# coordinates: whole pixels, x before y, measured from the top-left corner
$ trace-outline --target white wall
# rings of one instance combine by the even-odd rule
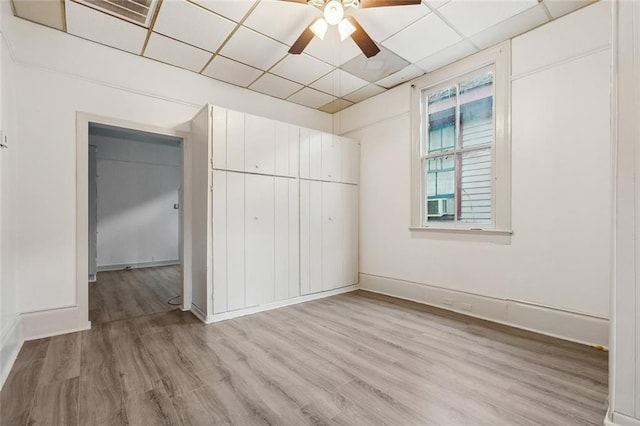
[[[609,302],[609,201],[611,197],[609,118],[609,6],[602,1],[512,40],[512,237],[503,237],[417,232],[410,232],[410,118],[411,86],[407,84],[356,105],[336,115],[335,120],[342,133],[362,141],[360,262],[361,286],[441,306],[443,297],[454,298],[454,309],[461,309],[461,303],[474,303],[473,314],[580,341],[606,345]]]
[[[21,328],[18,314],[17,305],[14,244],[11,230],[14,225],[15,217],[13,207],[15,200],[15,186],[16,160],[18,150],[15,107],[16,107],[15,66],[4,36],[4,17],[7,12],[8,4],[2,0],[0,7],[0,127],[3,136],[0,142],[5,143],[4,136],[9,149],[0,149],[0,388],[4,382],[22,343]]]
[[[98,271],[129,266],[142,266],[154,264],[179,263],[179,210],[174,209],[174,204],[179,204],[179,191],[181,184],[181,150],[179,146],[173,146],[100,136],[90,134],[89,143],[97,147],[97,263]]]
[[[165,128],[188,130],[188,123],[204,103],[211,103],[309,127],[330,131],[332,122],[330,115],[212,80],[208,78],[96,44],[12,17],[6,17],[5,28],[18,65],[18,130],[22,143],[17,157],[16,196],[14,208],[16,219],[13,229],[15,237],[16,279],[18,291],[18,310],[23,313],[41,313],[38,331],[24,331],[29,337],[73,329],[72,323],[81,328],[87,325],[78,323],[80,317],[69,314],[69,321],[56,323],[55,315],[67,315],[76,305],[75,177],[76,145],[76,112],[80,111]]]

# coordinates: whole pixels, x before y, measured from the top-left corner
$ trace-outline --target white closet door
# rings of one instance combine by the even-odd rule
[[[290,298],[300,296],[300,230],[299,185],[299,181],[295,179],[288,179],[289,203],[289,213],[288,224],[289,230],[288,234],[289,240],[288,250],[289,262],[289,276],[288,281],[289,285],[288,296]]]
[[[342,144],[338,137],[334,135],[326,133],[322,133],[321,139],[322,149],[322,180],[338,182],[342,180],[342,176],[343,172],[342,167],[342,160],[343,152]]]
[[[226,169],[227,157],[227,109],[213,106],[213,111],[213,167],[217,169]]]
[[[290,169],[289,155],[290,145],[289,141],[290,135],[290,125],[286,123],[276,122],[275,125],[275,175],[282,176],[292,176]]]
[[[359,196],[358,187],[354,185],[342,184],[342,216],[343,220],[341,237],[343,250],[342,261],[342,275],[341,280],[342,286],[357,284],[359,279],[358,274],[358,231],[359,233],[358,216]]]
[[[299,173],[299,153],[301,133],[301,129],[297,126],[290,125],[288,126],[289,136],[289,176],[294,177],[298,177]]]
[[[343,252],[342,231],[342,184],[334,183],[322,182],[322,291],[334,289],[341,286],[342,278],[342,256]]]
[[[275,300],[286,300],[289,296],[289,212],[289,178],[275,177],[275,242],[274,246],[275,252]]]
[[[237,111],[229,110],[227,112],[227,145],[226,149],[227,161],[226,165],[228,170],[239,171],[244,171],[245,159],[245,114]]]
[[[245,233],[246,307],[250,307],[273,302],[275,298],[274,277],[274,177],[269,176],[255,175],[246,174],[245,179],[245,198],[246,202],[245,213]]]
[[[311,293],[316,293],[322,291],[322,245],[323,231],[322,227],[323,223],[322,218],[322,183],[318,181],[309,181],[309,224],[310,228],[309,237],[309,285]]]
[[[214,314],[228,311],[227,304],[227,172],[215,170],[213,180],[213,286],[213,308]]]
[[[310,204],[310,180],[299,180],[300,214],[299,218],[300,224],[300,295],[306,295],[311,293],[310,278],[310,250],[311,228],[310,217],[311,219]]]
[[[234,310],[246,307],[245,300],[245,175],[241,173],[227,173],[227,290],[228,310]]]
[[[244,170],[251,173],[257,173],[273,175],[275,172],[275,149],[276,127],[274,120],[247,114],[245,117],[245,165]]]
[[[312,131],[308,129],[300,128],[299,147],[299,174],[300,178],[306,179],[310,179],[310,136]]]
[[[322,132],[310,130],[309,133],[309,179],[320,180],[322,179]]]

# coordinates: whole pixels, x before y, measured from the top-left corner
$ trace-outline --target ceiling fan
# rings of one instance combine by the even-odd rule
[[[345,16],[345,12],[350,9],[408,5],[420,4],[422,0],[282,0],[297,3],[306,3],[323,11],[323,16],[313,21],[303,32],[290,48],[288,53],[300,55],[315,35],[322,41],[329,27],[337,25],[341,40],[351,37],[368,59],[374,56],[381,51],[376,44],[353,16]]]

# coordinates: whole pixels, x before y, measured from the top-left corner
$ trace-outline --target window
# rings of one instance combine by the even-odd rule
[[[414,84],[414,139],[412,177],[412,229],[430,229],[460,231],[484,231],[509,233],[509,190],[508,95],[509,82],[508,69],[508,56],[509,44],[505,43],[434,72]]]

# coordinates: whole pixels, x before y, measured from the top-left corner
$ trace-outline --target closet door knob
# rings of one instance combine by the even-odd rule
[[[254,219],[255,220],[257,221],[258,220],[258,216],[255,216]]]
[[[258,169],[259,169],[259,165],[257,164],[255,164],[255,168]]]

